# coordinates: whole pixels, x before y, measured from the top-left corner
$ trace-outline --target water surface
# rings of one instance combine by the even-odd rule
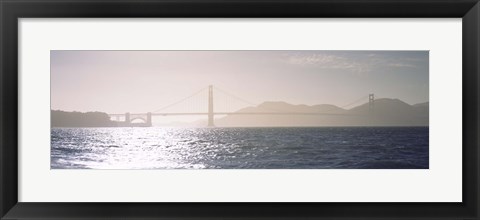
[[[51,128],[51,169],[58,169],[413,169],[429,169],[429,127],[332,127],[310,128],[166,128],[156,127],[140,128]]]

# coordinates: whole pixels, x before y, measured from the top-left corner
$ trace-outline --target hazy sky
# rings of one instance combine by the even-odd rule
[[[253,104],[259,104],[265,101],[283,101],[294,104],[333,104],[341,107],[373,92],[377,98],[398,98],[410,104],[414,104],[428,101],[429,89],[428,51],[51,51],[51,108],[57,110],[74,111],[100,111],[110,113],[139,112],[147,112],[155,110],[186,97],[211,84]],[[237,107],[242,107],[240,101]],[[223,100],[215,100],[219,103]]]

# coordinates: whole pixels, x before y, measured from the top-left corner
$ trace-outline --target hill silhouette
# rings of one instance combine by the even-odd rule
[[[57,110],[51,110],[51,127],[116,127],[118,123],[111,121],[109,116],[105,113],[101,112],[88,112],[84,113],[80,112],[69,112]]]
[[[326,115],[230,115],[216,120],[216,125],[229,127],[240,126],[248,127],[251,126],[255,127],[276,126],[428,126],[429,122],[429,106],[428,102],[411,105],[397,99],[384,98],[375,100],[372,112],[368,103],[349,109],[345,109],[332,105],[325,104],[309,106],[307,105],[294,105],[284,102],[265,102],[255,107],[248,107],[240,110],[237,112],[281,112],[286,113],[290,112],[313,113],[321,113]]]

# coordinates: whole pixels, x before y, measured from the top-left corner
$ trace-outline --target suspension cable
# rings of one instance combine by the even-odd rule
[[[205,87],[189,96],[182,99],[178,101],[165,106],[154,111],[152,112],[158,112],[162,110],[166,109],[183,102],[197,95],[207,89],[209,87]]]
[[[364,99],[368,98],[368,94],[367,96],[364,96],[356,100],[355,101],[343,106],[340,107],[344,109],[345,109],[345,108],[357,103],[360,101],[364,100]]]

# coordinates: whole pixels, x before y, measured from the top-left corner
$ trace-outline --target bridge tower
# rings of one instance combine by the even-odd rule
[[[214,125],[213,101],[213,86],[211,85],[209,85],[208,94],[209,95],[208,100],[208,127],[213,127]]]
[[[152,126],[152,113],[150,112],[147,113],[146,125],[150,127]]]
[[[130,113],[128,112],[126,113],[125,114],[125,122],[126,124],[130,124]]]
[[[369,94],[369,109],[370,113],[373,113],[374,109],[374,94]]]

